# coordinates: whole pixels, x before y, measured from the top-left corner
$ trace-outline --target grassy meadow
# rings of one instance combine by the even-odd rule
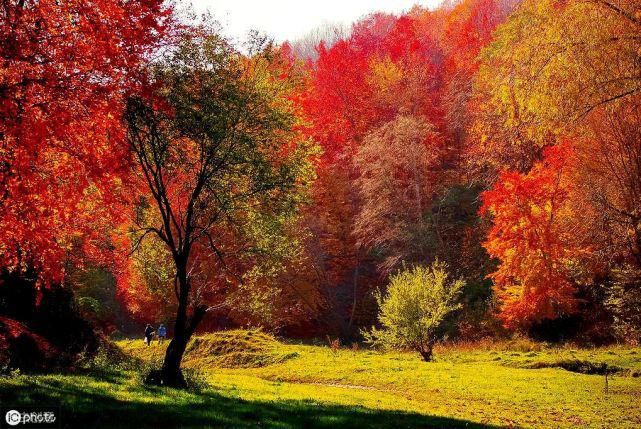
[[[189,347],[184,364],[204,382],[201,389],[188,391],[142,386],[140,373],[144,370],[106,364],[73,374],[5,377],[0,379],[0,398],[12,404],[61,404],[64,424],[70,427],[274,427],[279,428],[312,427],[436,427],[637,428],[641,425],[641,348],[619,347],[588,349],[558,348],[522,341],[441,347],[436,350],[436,362],[425,363],[414,353],[382,352],[354,347],[335,349],[320,345],[283,344],[264,334],[253,331],[236,331],[197,337]],[[141,368],[157,364],[163,355],[164,345],[145,346],[141,339],[117,342],[120,348],[143,363]],[[607,393],[605,389],[605,371],[609,372]]]

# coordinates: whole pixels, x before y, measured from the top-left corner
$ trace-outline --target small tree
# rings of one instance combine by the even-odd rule
[[[373,328],[371,332],[365,332],[366,340],[372,344],[392,348],[407,348],[418,351],[425,361],[431,361],[433,347],[439,336],[439,329],[447,315],[461,307],[458,298],[465,284],[463,280],[449,281],[446,264],[436,261],[429,267],[416,266],[409,270],[402,271],[392,277],[386,293],[379,293],[376,298],[380,307],[379,319],[382,329]]]

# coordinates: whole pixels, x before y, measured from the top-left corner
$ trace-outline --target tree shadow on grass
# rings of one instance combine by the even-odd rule
[[[158,388],[146,388],[138,386],[131,393],[131,399],[122,399],[123,392],[127,398],[127,391],[110,392],[109,384],[99,378],[86,377],[79,379],[54,378],[45,380],[27,379],[19,387],[6,388],[0,384],[0,396],[4,407],[50,405],[62,403],[60,423],[63,428],[225,428],[275,427],[282,428],[326,428],[347,427],[370,428],[490,428],[495,427],[462,420],[410,413],[368,409],[367,408],[320,404],[310,400],[269,402],[263,401],[250,401],[224,396],[210,390],[199,393],[190,393]],[[151,399],[163,399],[163,395],[169,395],[169,401],[147,402]]]

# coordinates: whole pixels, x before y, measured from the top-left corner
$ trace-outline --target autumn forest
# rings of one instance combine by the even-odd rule
[[[107,398],[131,397],[131,404],[151,403],[168,427],[312,426],[421,427],[630,427],[637,425],[641,344],[641,1],[629,0],[448,0],[433,9],[417,6],[398,14],[379,12],[363,16],[351,26],[325,24],[297,40],[278,43],[256,31],[242,45],[224,36],[220,23],[181,4],[157,0],[0,0],[0,375],[1,407],[60,402],[64,427],[120,427],[109,413],[134,413],[106,400],[103,411],[88,410],[81,399],[90,390]],[[495,403],[482,405],[469,392],[495,388],[464,374],[469,370],[489,373],[531,396],[510,400],[493,391]],[[373,406],[367,388],[384,392],[417,391],[409,398]],[[317,386],[318,392],[273,393],[264,380]],[[439,385],[437,374],[457,373],[473,387],[445,385],[421,399]],[[102,391],[104,364],[128,380]],[[537,374],[550,374],[552,397],[534,390]],[[331,392],[342,384],[365,389],[338,401]],[[607,406],[599,403],[605,374],[605,391],[621,389]],[[543,410],[556,405],[564,410],[554,422]],[[375,373],[376,382],[360,378],[358,366]],[[305,402],[311,396],[328,408],[317,410]],[[542,411],[518,413],[520,401]],[[590,387],[580,393],[563,390],[576,383]],[[54,384],[67,386],[66,393],[52,394]],[[601,416],[593,407],[612,407]]]

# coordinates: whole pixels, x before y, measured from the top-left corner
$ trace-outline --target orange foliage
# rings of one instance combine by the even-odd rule
[[[492,189],[483,193],[482,213],[491,215],[493,223],[484,246],[491,256],[500,259],[498,268],[490,277],[494,280],[496,294],[501,303],[500,316],[508,327],[526,326],[536,321],[555,318],[575,311],[577,302],[574,297],[575,288],[570,274],[571,264],[585,249],[577,245],[568,221],[572,216],[572,209],[568,203],[568,198],[572,185],[565,179],[572,152],[569,143],[546,149],[543,161],[537,163],[527,175],[508,171],[502,173],[499,180]]]

